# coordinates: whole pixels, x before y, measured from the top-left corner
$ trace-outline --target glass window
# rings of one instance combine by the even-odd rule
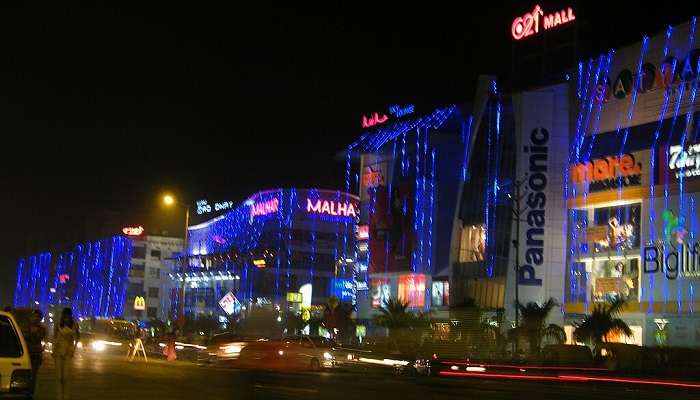
[[[160,259],[161,257],[161,251],[159,250],[151,250],[150,255],[151,257]]]
[[[137,283],[129,282],[127,288],[127,295],[132,297],[137,295],[141,295],[143,292],[143,284],[141,283]]]
[[[445,281],[433,281],[432,284],[431,297],[432,295],[432,306],[436,307],[449,306],[449,282]]]
[[[149,268],[149,277],[157,279],[160,278],[160,268]]]
[[[573,262],[569,270],[568,283],[566,290],[566,301],[570,303],[582,303],[587,302],[588,278],[586,270],[586,264],[582,262]]]
[[[155,307],[148,307],[147,310],[147,317],[150,318],[157,318],[157,308]]]
[[[484,224],[478,225],[470,225],[462,227],[460,246],[459,262],[468,262],[483,261],[484,257],[485,249],[486,229]]]
[[[593,212],[593,216],[594,226],[588,226],[586,232],[587,242],[592,243],[596,252],[607,251],[605,250],[628,249],[639,248],[640,242],[640,224],[641,204],[634,204],[614,207],[596,208]]]
[[[621,298],[627,301],[639,301],[639,259],[633,258],[632,259],[610,260],[597,260],[592,263],[591,280],[592,300],[596,302],[611,301],[617,298]]]
[[[17,332],[10,320],[7,316],[0,316],[0,357],[20,357],[23,353]]]
[[[146,250],[144,246],[135,246],[134,245],[133,250],[132,258],[141,259],[145,259],[146,257]]]
[[[140,263],[133,263],[131,266],[131,270],[138,271],[144,271],[145,267],[145,265]]]
[[[149,287],[148,290],[148,297],[151,298],[158,298],[159,296],[159,288],[155,287]]]

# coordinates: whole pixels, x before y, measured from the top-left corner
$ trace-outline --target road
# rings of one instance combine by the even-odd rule
[[[79,356],[74,361],[69,398],[75,400],[178,399],[257,399],[325,399],[342,400],[399,399],[403,400],[454,399],[589,399],[599,400],[648,399],[700,399],[700,390],[637,385],[514,381],[453,378],[403,378],[380,374],[359,374],[343,372],[299,373],[253,373],[218,367],[204,367],[182,362],[171,364],[160,360],[129,363],[123,359],[88,356]],[[40,372],[36,400],[54,399],[53,363],[48,355]]]

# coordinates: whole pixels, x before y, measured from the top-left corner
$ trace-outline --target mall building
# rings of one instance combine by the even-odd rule
[[[218,315],[224,320],[241,316],[253,305],[273,307],[278,310],[315,305],[323,306],[332,294],[343,301],[356,302],[358,286],[361,290],[366,284],[361,281],[364,267],[356,262],[356,250],[357,222],[360,214],[358,197],[344,192],[331,190],[290,188],[272,190],[255,193],[244,202],[221,215],[199,224],[188,227],[187,255],[176,260],[173,267],[168,273],[169,306],[172,317],[182,313],[188,317],[204,315]]]
[[[696,120],[699,49],[694,46],[698,39],[693,21],[644,39],[635,45],[609,52],[579,64],[563,83],[514,93],[512,99],[517,155],[516,178],[522,181],[527,209],[523,215],[519,238],[519,268],[517,278],[520,302],[543,301],[552,296],[563,304],[560,314],[552,316],[552,322],[563,323],[571,341],[574,324],[592,311],[594,306],[619,298],[628,302],[621,316],[633,330],[633,337],[616,337],[607,339],[652,346],[700,346],[700,318],[696,313],[700,304],[695,293],[700,281],[700,253],[697,200],[700,189],[700,126]],[[513,299],[516,278],[511,268],[507,282],[507,298]],[[510,263],[514,263],[515,252],[511,252]]]

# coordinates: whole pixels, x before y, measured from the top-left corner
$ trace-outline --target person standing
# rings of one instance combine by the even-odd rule
[[[53,342],[53,355],[56,373],[56,400],[64,400],[68,391],[68,378],[70,374],[70,367],[77,343],[79,339],[79,331],[77,323],[75,322],[70,308],[64,308],[61,317],[59,324],[55,327]]]
[[[27,342],[31,361],[32,373],[32,384],[34,389],[36,387],[38,371],[43,361],[44,341],[46,334],[46,328],[41,322],[43,316],[40,310],[34,310],[31,315],[28,329]]]

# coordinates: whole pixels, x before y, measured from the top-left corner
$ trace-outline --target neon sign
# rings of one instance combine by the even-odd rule
[[[279,206],[279,200],[276,198],[272,198],[274,199],[253,203],[251,206],[251,218],[259,216],[262,216],[278,212]]]
[[[311,213],[335,216],[357,218],[356,206],[351,203],[329,200],[316,199],[315,202],[308,198],[307,199],[307,208],[306,206],[307,213]]]
[[[411,114],[414,112],[415,107],[411,104],[403,107],[398,105],[391,105],[389,108],[389,113],[392,115],[396,118],[402,117],[406,115]]]
[[[141,226],[137,226],[135,227],[124,227],[122,230],[123,233],[128,236],[138,236],[142,235],[145,229]]]
[[[387,121],[390,118],[385,114],[379,115],[379,113],[375,112],[368,118],[369,117],[363,115],[362,118],[362,128],[369,128],[373,126],[378,125]]]
[[[524,15],[516,17],[513,21],[511,28],[512,37],[516,40],[520,40],[526,37],[539,33],[540,23],[540,17],[542,17],[544,31],[550,29],[575,21],[576,18],[571,7],[546,15],[540,6],[536,5],[532,12],[525,13]]]
[[[360,240],[365,240],[369,239],[369,225],[358,225],[357,228],[357,239]]]
[[[220,202],[214,203],[214,207],[212,209],[212,205],[209,204],[207,200],[198,200],[196,203],[196,214],[201,215],[206,213],[210,213],[213,211],[221,211],[233,208],[233,202],[231,201]]]

